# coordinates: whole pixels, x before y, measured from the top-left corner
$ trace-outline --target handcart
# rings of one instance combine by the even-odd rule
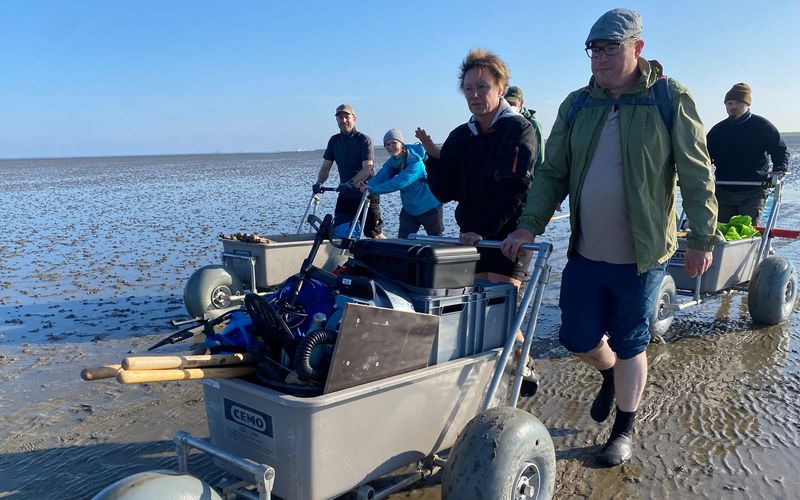
[[[754,322],[759,324],[772,325],[786,321],[793,312],[797,296],[797,272],[795,266],[788,259],[770,254],[774,237],[798,238],[800,231],[776,228],[781,203],[784,173],[770,172],[765,174],[770,180],[772,192],[765,208],[767,214],[765,227],[759,229],[762,236],[718,243],[713,250],[713,263],[702,276],[690,277],[683,268],[686,239],[678,237],[678,250],[668,262],[667,271],[660,288],[658,301],[650,322],[650,333],[654,339],[658,339],[668,331],[677,312],[733,292],[747,292],[748,311]],[[716,185],[761,186],[760,182],[717,181]],[[678,228],[685,226],[685,215],[680,215]],[[688,297],[688,300],[680,301],[679,296]]]
[[[442,497],[446,499],[487,498],[550,499],[555,485],[555,453],[548,430],[534,415],[516,408],[526,363],[508,363],[516,349],[520,359],[528,359],[541,302],[550,272],[548,261],[553,247],[547,243],[525,244],[523,248],[537,253],[520,306],[516,307],[516,287],[509,284],[474,283],[475,247],[458,246],[455,238],[413,236],[412,240],[360,240],[350,247],[354,262],[379,269],[386,279],[384,288],[345,273],[336,278],[343,288],[336,291],[337,300],[351,292],[358,297],[345,305],[324,393],[306,397],[244,379],[203,380],[210,439],[204,440],[179,431],[175,436],[179,470],[150,472],[123,479],[99,493],[96,500],[114,498],[157,481],[160,497],[202,498],[272,498],[314,500],[355,493],[358,499],[381,499],[442,469]],[[188,474],[188,458],[191,448],[207,453],[230,476],[214,487]],[[393,371],[390,364],[422,346],[426,347],[420,367]],[[403,328],[405,319],[419,317],[434,327],[426,344],[420,343],[416,328]],[[343,355],[347,328],[361,328],[359,336],[349,336],[354,351]],[[336,368],[363,378],[340,378],[337,387],[330,388]],[[371,306],[366,297],[384,296],[390,307]],[[381,330],[391,333],[375,345],[369,332]],[[371,483],[380,477],[382,484],[396,478],[396,483],[377,491]],[[388,474],[412,466],[414,473],[386,478]],[[514,340],[528,317],[522,346]],[[480,241],[478,247],[499,248],[500,242]],[[413,304],[413,311],[403,311],[403,304]],[[302,272],[316,273],[313,267],[306,267]],[[391,345],[381,351],[383,342]]]
[[[230,310],[241,306],[245,290],[260,291],[268,290],[284,281],[297,270],[314,242],[315,232],[303,232],[309,215],[315,215],[320,201],[320,194],[327,192],[336,192],[339,188],[321,186],[313,193],[295,234],[280,234],[248,239],[235,239],[221,235],[219,239],[222,244],[221,264],[203,266],[194,272],[185,285],[183,295],[184,304],[191,319],[178,324],[214,319]],[[364,227],[369,206],[369,200],[366,193],[361,198],[359,207],[345,237],[352,238],[358,227]],[[337,253],[327,241],[320,247],[313,264],[319,267],[334,266]]]

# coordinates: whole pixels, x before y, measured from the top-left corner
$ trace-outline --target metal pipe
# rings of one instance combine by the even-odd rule
[[[536,294],[533,300],[533,305],[518,362],[517,364],[510,406],[516,407],[521,389],[523,377],[523,372],[526,366],[533,339],[535,327],[538,321],[538,316],[545,287],[549,279],[550,269],[548,265],[545,265],[539,275],[539,281],[536,287]],[[491,400],[484,403],[484,410],[488,408]]]
[[[675,311],[681,311],[689,307],[701,304],[705,302],[705,300],[699,298],[697,299],[681,303],[671,307]]]
[[[314,193],[310,199],[304,214],[299,224],[297,229],[296,234],[301,234],[303,224],[306,222],[306,218],[308,214],[311,209],[312,205],[314,206],[314,213],[316,213],[316,208],[319,203],[320,199],[318,194]]]
[[[350,239],[355,231],[356,224],[359,222],[359,218],[364,211],[364,221],[366,218],[366,212],[368,208],[369,204],[368,197],[368,191],[364,191],[362,195],[358,209],[352,221],[348,232],[346,238]],[[364,225],[362,222],[361,233],[363,237],[364,234]]]
[[[260,500],[270,500],[275,478],[275,471],[270,465],[260,464],[248,459],[244,459],[213,446],[205,440],[196,438],[183,431],[178,431],[174,438],[178,454],[179,470],[183,472],[188,472],[188,452],[190,447],[200,450],[214,457],[227,462],[251,474],[257,487]]]
[[[531,346],[534,327],[538,317],[538,313],[546,282],[549,278],[549,270],[547,262],[552,252],[552,245],[548,243],[528,243],[522,245],[521,249],[536,251],[537,256],[533,264],[533,268],[524,294],[511,329],[508,334],[491,382],[482,406],[482,410],[488,409],[491,405],[514,347],[516,332],[520,330],[526,313],[532,301],[534,305],[519,360],[526,360]],[[438,243],[458,243],[458,239],[449,237],[421,236],[413,233],[409,238],[417,240]],[[524,367],[525,361],[518,363],[514,385],[513,405],[516,405],[521,384],[520,376]],[[480,240],[474,245],[478,247],[500,249],[501,241]],[[534,300],[534,289],[536,291]]]
[[[702,277],[702,275],[698,275],[696,278],[694,292],[693,298],[696,301],[700,299],[700,292],[702,281],[701,283]]]
[[[715,185],[726,186],[762,186],[764,182],[760,181],[715,181]]]
[[[178,471],[185,474],[189,471],[188,465],[188,461],[189,447],[186,441],[178,438],[182,431],[179,431],[175,438],[176,451],[178,466]]]
[[[778,214],[782,197],[782,191],[783,183],[779,178],[775,180],[776,184],[773,193],[773,203],[767,223],[764,228],[764,232],[762,236],[762,240],[759,246],[756,262],[757,266],[762,260],[768,256],[769,248],[772,237],[770,232],[774,228],[777,221]]]
[[[368,197],[368,191],[365,190],[364,197],[362,204],[361,221],[361,238],[365,237],[366,220],[368,215],[369,208],[371,204],[371,202]]]
[[[425,478],[425,474],[423,471],[419,471],[412,474],[408,477],[396,483],[381,490],[375,492],[373,496],[373,500],[378,500],[386,498],[389,496],[418,481]]]
[[[441,457],[437,454],[433,454],[432,461],[434,465],[439,467],[442,468],[447,464],[447,459]]]

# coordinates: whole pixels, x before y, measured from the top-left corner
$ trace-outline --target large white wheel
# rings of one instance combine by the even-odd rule
[[[757,266],[749,283],[748,300],[748,309],[753,320],[757,323],[772,325],[780,323],[788,319],[793,311],[797,297],[797,273],[793,264],[785,258],[772,256],[765,259]]]
[[[140,473],[129,476],[110,485],[94,496],[92,500],[148,500],[160,498],[164,499],[168,498],[173,499],[222,500],[219,494],[205,482],[193,476],[169,470],[159,470]]]
[[[221,265],[209,265],[196,270],[190,277],[185,286],[183,296],[186,309],[191,317],[204,317],[208,319],[212,319],[220,315],[233,305],[230,296],[242,294],[244,290],[242,283],[230,270]]]
[[[512,407],[499,407],[485,411],[472,419],[458,437],[447,460],[442,479],[442,497],[446,500],[468,499],[481,500],[510,499],[514,500],[531,499],[550,499],[555,485],[555,453],[551,438],[545,426],[535,417],[529,413]]]
[[[651,339],[658,340],[668,331],[674,319],[674,311],[671,306],[676,303],[677,294],[675,282],[671,275],[665,274],[660,287],[655,308],[650,319],[649,330],[651,335]]]

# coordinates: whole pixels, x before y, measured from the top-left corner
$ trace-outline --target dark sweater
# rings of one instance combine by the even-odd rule
[[[534,129],[521,115],[499,118],[488,132],[475,135],[470,131],[468,124],[461,125],[452,131],[442,146],[440,159],[430,158],[427,162],[428,180],[432,193],[443,203],[453,200],[458,202],[455,214],[461,232],[474,232],[486,239],[502,239],[516,228],[525,203],[532,178],[532,169],[538,149]]]
[[[789,158],[789,152],[776,127],[763,117],[748,112],[736,120],[729,118],[717,123],[707,134],[707,143],[712,162],[716,166],[715,176],[718,181],[761,181],[766,178],[756,172],[769,170],[769,157],[772,161],[774,171],[786,171]],[[739,190],[734,186],[724,186],[728,189]]]

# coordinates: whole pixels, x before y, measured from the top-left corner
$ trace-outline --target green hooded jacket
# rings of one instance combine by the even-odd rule
[[[530,122],[534,129],[536,137],[537,143],[539,146],[533,169],[534,174],[544,162],[545,154],[545,142],[543,136],[541,125],[535,117],[535,110],[528,108],[522,108],[520,112],[524,118]]]
[[[690,248],[710,251],[721,239],[715,235],[717,210],[710,159],[707,150],[703,126],[688,90],[678,82],[669,79],[669,88],[673,106],[673,126],[670,133],[655,105],[621,105],[619,114],[623,179],[633,236],[638,272],[644,272],[668,260],[677,248],[675,195],[676,175],[680,178],[681,197],[691,228],[686,240]],[[579,231],[578,207],[584,180],[611,106],[585,107],[578,112],[572,126],[568,125],[567,118],[575,97],[586,90],[581,89],[571,93],[561,105],[548,141],[545,162],[535,175],[519,225],[537,235],[543,233],[559,202],[569,194],[571,232],[569,252],[573,251]],[[623,95],[649,96],[649,89],[663,73],[659,62],[639,58],[640,78],[634,87]],[[605,90],[597,86],[593,77],[590,81],[590,99],[603,99],[612,97]]]

